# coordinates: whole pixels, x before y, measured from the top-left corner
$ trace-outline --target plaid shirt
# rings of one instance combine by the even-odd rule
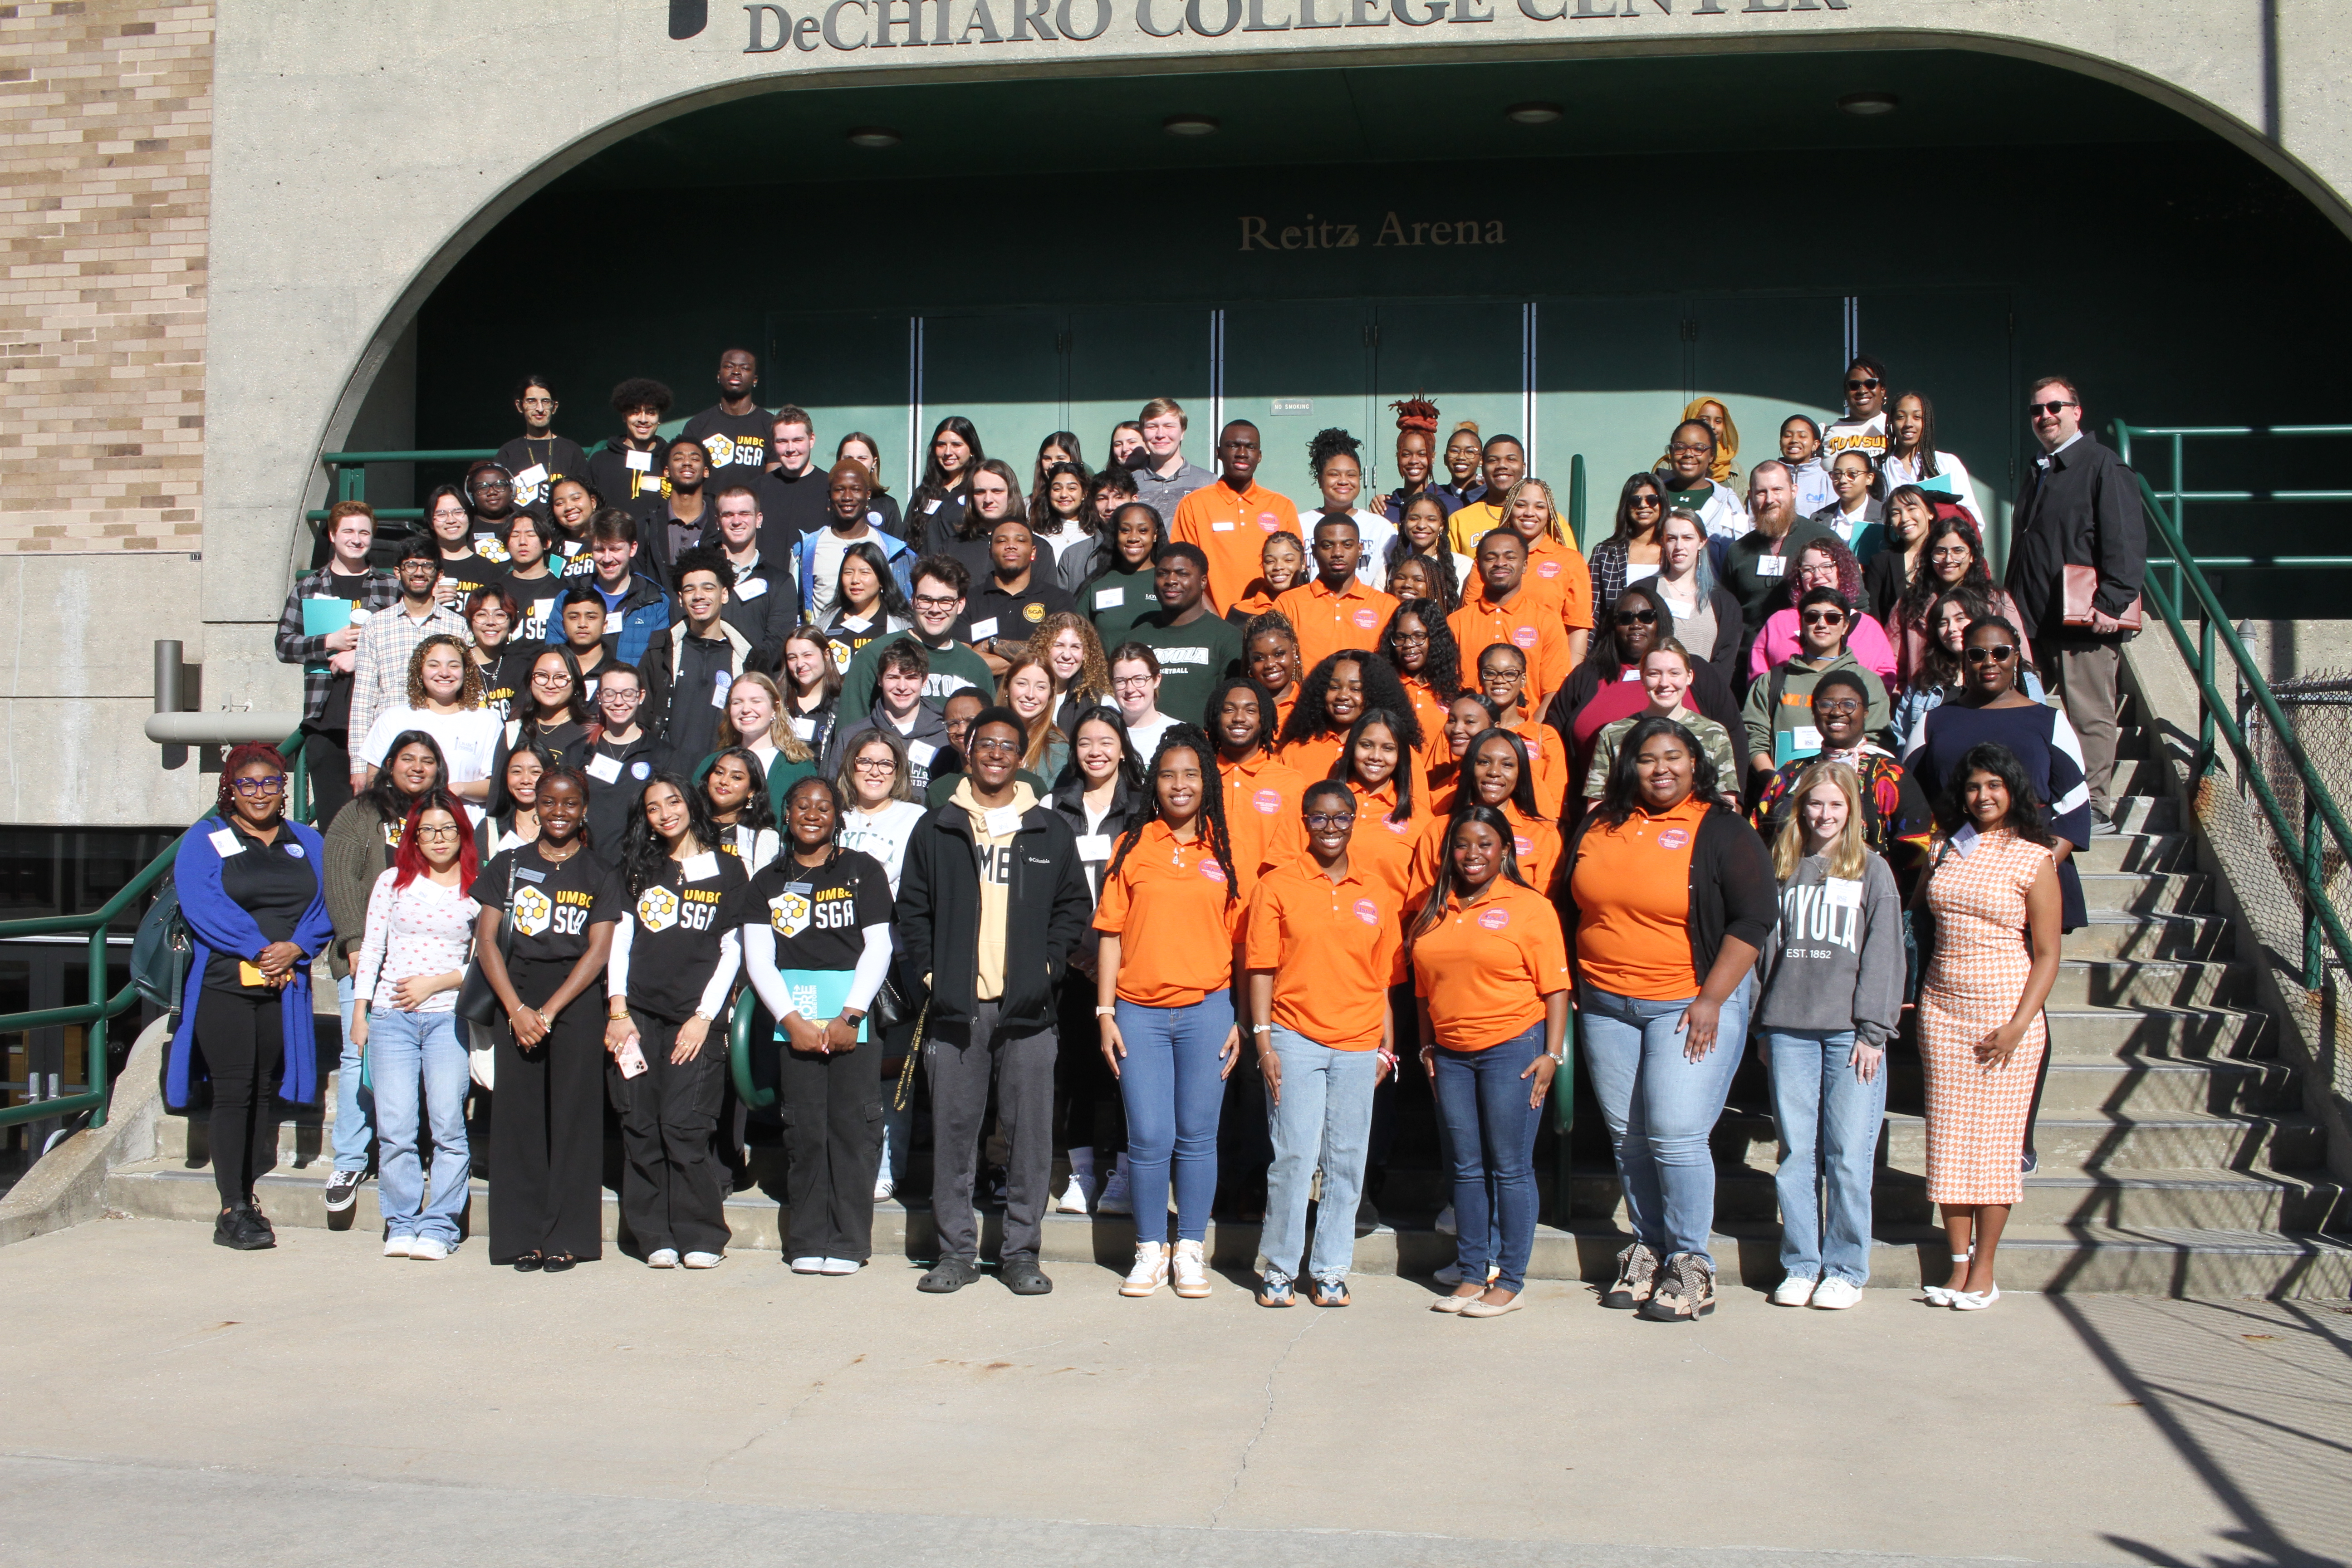
[[[299,577],[288,597],[276,635],[276,651],[280,662],[304,665],[304,715],[306,721],[316,721],[322,714],[337,676],[326,667],[331,655],[324,637],[304,636],[304,599],[339,597],[331,564]],[[373,612],[395,605],[402,596],[396,581],[388,574],[370,571],[359,607]]]
[[[453,635],[470,648],[472,641],[469,628],[460,614],[436,602],[424,621],[413,620],[396,596],[392,607],[372,616],[363,626],[357,650],[349,737],[349,748],[356,754],[376,718],[387,710],[408,706],[408,669],[413,652],[426,637],[440,634]]]

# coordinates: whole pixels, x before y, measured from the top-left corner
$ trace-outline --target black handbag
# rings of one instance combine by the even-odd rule
[[[488,979],[478,954],[468,960],[455,1009],[457,1015],[467,1022],[493,1028],[505,1021],[506,1011]],[[518,860],[510,860],[509,885],[497,938],[498,949],[503,960],[510,959],[513,925],[512,910]]]

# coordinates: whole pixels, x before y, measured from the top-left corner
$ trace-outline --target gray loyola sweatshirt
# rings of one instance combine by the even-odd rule
[[[1780,921],[1760,962],[1764,990],[1753,1019],[1757,1028],[1812,1032],[1854,1030],[1863,1043],[1880,1047],[1892,1037],[1899,1018],[1906,963],[1898,896],[1891,872],[1879,855],[1866,854],[1864,878],[1858,881],[1829,879],[1825,856],[1806,857],[1781,888]]]

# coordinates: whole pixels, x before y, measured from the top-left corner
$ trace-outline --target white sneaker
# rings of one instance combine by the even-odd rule
[[[443,1260],[450,1256],[451,1246],[435,1237],[418,1237],[412,1238],[407,1256],[413,1260],[426,1261]]]
[[[1169,1250],[1165,1244],[1141,1241],[1137,1246],[1135,1260],[1119,1289],[1119,1295],[1131,1298],[1149,1297],[1168,1280],[1170,1270]]]
[[[874,1192],[874,1200],[877,1204],[891,1200],[895,1194],[895,1181],[887,1173],[877,1176]]]
[[[1863,1289],[1852,1282],[1840,1279],[1832,1278],[1822,1279],[1811,1294],[1811,1307],[1826,1310],[1845,1310],[1859,1304],[1863,1299]]]
[[[1126,1166],[1122,1164],[1115,1169],[1101,1189],[1095,1202],[1095,1212],[1098,1214],[1128,1215],[1132,1213],[1129,1193],[1129,1175]]]
[[[387,1237],[383,1246],[383,1257],[405,1258],[412,1256],[412,1248],[415,1238],[404,1236]]]
[[[1064,1190],[1055,1202],[1053,1207],[1055,1212],[1083,1215],[1090,1213],[1089,1199],[1085,1180],[1078,1173],[1073,1171]]]
[[[801,1274],[817,1274],[824,1271],[824,1258],[816,1255],[793,1258],[790,1262],[791,1271]]]
[[[1769,1297],[1770,1304],[1784,1307],[1798,1308],[1805,1306],[1816,1297],[1817,1280],[1791,1276],[1783,1279]]]
[[[1437,1233],[1451,1236],[1458,1233],[1454,1207],[1449,1203],[1439,1213],[1433,1222],[1433,1228]]]
[[[702,1251],[692,1251],[685,1254],[682,1260],[684,1268],[689,1269],[708,1269],[717,1268],[723,1260],[724,1254]]]
[[[822,1264],[819,1273],[833,1277],[845,1277],[856,1274],[863,1266],[858,1260],[835,1258],[826,1258]]]
[[[1457,1286],[1463,1281],[1464,1277],[1458,1259],[1433,1271],[1433,1279],[1436,1283],[1450,1288]]]
[[[1196,1240],[1182,1240],[1175,1245],[1171,1268],[1175,1294],[1181,1299],[1203,1299],[1212,1294],[1212,1284],[1206,1268],[1202,1242]]]
[[[647,1267],[659,1269],[674,1268],[679,1266],[680,1257],[677,1251],[672,1248],[660,1248],[647,1255],[646,1261]]]

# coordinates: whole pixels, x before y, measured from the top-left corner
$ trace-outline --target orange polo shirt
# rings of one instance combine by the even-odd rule
[[[1577,952],[1581,979],[1615,994],[1650,1001],[1672,1001],[1694,996],[1699,989],[1689,933],[1691,862],[1697,831],[1708,805],[1694,794],[1674,808],[1654,817],[1638,806],[1618,828],[1598,820],[1583,834],[1570,882],[1579,916]]]
[[[1564,630],[1591,630],[1596,625],[1589,564],[1575,546],[1541,535],[1532,543],[1522,585],[1556,595]]]
[[[1528,658],[1527,686],[1529,711],[1539,714],[1572,672],[1570,650],[1555,602],[1522,584],[1507,607],[1487,599],[1482,588],[1469,594],[1447,622],[1458,644],[1465,685],[1475,687],[1476,657],[1488,647],[1506,641],[1519,648]]]
[[[1279,531],[1298,531],[1297,510],[1289,500],[1255,483],[1238,494],[1221,480],[1193,491],[1180,501],[1170,528],[1170,539],[1199,546],[1209,561],[1209,598],[1220,612],[1240,602],[1261,574],[1265,538]]]
[[[1497,877],[1472,904],[1452,898],[1436,924],[1414,939],[1411,959],[1417,989],[1428,1009],[1438,1045],[1455,1051],[1481,1050],[1514,1038],[1545,1020],[1545,995],[1570,987],[1566,950],[1557,912],[1542,895]]]
[[[1227,896],[1229,875],[1211,852],[1205,834],[1183,844],[1157,818],[1147,824],[1116,874],[1106,874],[1094,921],[1094,929],[1123,938],[1116,996],[1135,1005],[1166,1008],[1192,1005],[1231,985],[1234,949],[1244,905]]]
[[[1404,979],[1400,906],[1391,889],[1350,861],[1349,873],[1336,882],[1305,853],[1266,875],[1255,890],[1249,913],[1245,967],[1273,972],[1272,1022],[1331,1049],[1365,1052],[1379,1047],[1389,1008],[1388,988]]]
[[[1302,684],[1295,681],[1287,691],[1275,696],[1275,717],[1268,730],[1268,734],[1278,734],[1287,721],[1298,700]]]
[[[1570,783],[1570,761],[1567,747],[1558,731],[1538,720],[1504,726],[1525,741],[1532,764],[1532,780],[1539,812],[1548,819],[1556,821],[1560,816]]]
[[[1289,743],[1279,749],[1278,760],[1308,782],[1329,778],[1341,754],[1346,740],[1346,731],[1336,731],[1328,734]]]
[[[1416,791],[1412,811],[1400,823],[1387,820],[1399,805],[1394,779],[1370,793],[1351,781],[1349,787],[1356,799],[1357,816],[1349,844],[1350,864],[1391,890],[1400,908],[1409,889],[1413,848],[1425,828],[1428,810]]]
[[[1388,620],[1399,605],[1398,599],[1351,576],[1343,589],[1334,593],[1318,577],[1285,592],[1275,600],[1275,609],[1290,622],[1298,639],[1303,667],[1311,671],[1324,658],[1347,649],[1374,650]]]
[[[1242,618],[1236,626],[1245,625],[1246,621],[1275,609],[1276,600],[1264,578],[1258,578],[1252,583],[1249,590],[1233,605],[1225,607],[1227,619],[1232,620],[1236,615]]]
[[[1507,801],[1500,809],[1514,829],[1514,849],[1522,877],[1535,891],[1549,898],[1563,847],[1559,829],[1550,822],[1524,816]],[[1433,805],[1433,816],[1415,846],[1408,881],[1407,910],[1417,909],[1433,888],[1437,870],[1444,854],[1452,803],[1450,799],[1443,814]]]
[[[1247,763],[1237,764],[1220,757],[1218,766],[1223,787],[1224,815],[1241,879],[1238,889],[1245,900],[1261,877],[1274,868],[1285,866],[1305,852],[1306,845],[1300,814],[1301,796],[1308,780],[1262,749]]]

